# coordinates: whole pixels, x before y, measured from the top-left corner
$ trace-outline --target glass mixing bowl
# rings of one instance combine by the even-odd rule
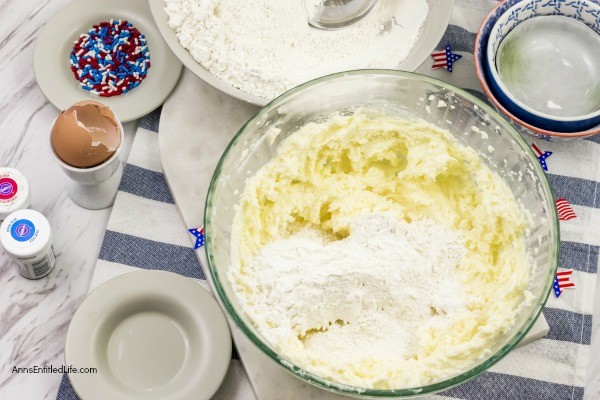
[[[452,387],[476,376],[504,357],[524,337],[539,315],[548,297],[557,267],[559,239],[558,221],[552,193],[545,174],[529,146],[503,118],[480,100],[464,91],[438,80],[412,73],[387,70],[362,70],[331,75],[308,82],[282,95],[264,107],[242,127],[226,149],[217,166],[207,195],[205,213],[205,261],[213,289],[230,316],[248,339],[275,362],[301,379],[323,388],[344,394],[361,397],[407,397],[440,391]],[[460,374],[422,387],[391,390],[375,390],[349,386],[330,381],[300,368],[278,353],[261,335],[243,312],[227,275],[230,266],[231,230],[237,204],[244,188],[246,179],[271,160],[281,142],[304,124],[336,111],[350,112],[357,107],[368,107],[394,114],[420,118],[448,131],[462,144],[474,148],[486,164],[506,181],[525,213],[530,215],[530,225],[525,238],[528,256],[534,266],[528,288],[536,299],[530,307],[522,309],[513,327],[493,345],[489,356],[475,361]],[[276,137],[267,134],[272,126],[282,130]]]

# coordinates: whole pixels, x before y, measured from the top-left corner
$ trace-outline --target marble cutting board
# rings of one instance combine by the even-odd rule
[[[177,206],[187,227],[198,227],[203,225],[204,204],[210,180],[219,159],[230,140],[240,128],[260,108],[228,96],[207,84],[185,69],[177,87],[163,106],[159,129],[159,144],[163,170]],[[284,398],[294,400],[298,399],[339,400],[350,398],[320,389],[305,383],[291,375],[265,355],[249,341],[230,319],[229,321],[232,333],[238,352],[255,394],[258,399]],[[525,344],[548,334],[548,324],[542,315],[519,345]],[[198,251],[197,255],[204,266],[202,252]]]

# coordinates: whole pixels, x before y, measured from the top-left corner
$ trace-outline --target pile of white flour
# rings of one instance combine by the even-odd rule
[[[411,357],[420,351],[418,340],[422,328],[444,326],[466,311],[466,300],[456,269],[466,252],[460,235],[428,220],[409,223],[401,222],[387,214],[368,214],[356,218],[350,237],[329,243],[313,231],[304,231],[290,238],[273,242],[264,246],[257,257],[248,264],[244,280],[245,290],[241,298],[246,300],[245,311],[253,320],[262,334],[288,357],[295,361],[326,360],[341,367],[372,360],[388,365]]]
[[[325,31],[311,27],[307,24],[307,9],[304,0],[166,0],[166,12],[169,18],[169,26],[175,31],[180,42],[202,66],[224,82],[251,94],[268,100],[306,81],[332,73],[354,69],[369,68],[395,68],[406,58],[418,37],[428,12],[427,0],[381,0],[369,15],[354,25],[338,31]]]

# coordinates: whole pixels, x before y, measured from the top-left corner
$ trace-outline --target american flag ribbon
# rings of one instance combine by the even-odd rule
[[[546,160],[549,156],[553,154],[553,153],[548,151],[544,152],[542,152],[540,148],[534,143],[533,142],[532,147],[537,155],[537,157],[541,165],[545,171],[548,171]]]
[[[203,227],[201,228],[194,228],[188,229],[189,232],[196,237],[196,242],[195,240],[194,248],[195,250],[203,246],[204,246],[204,240],[205,238],[204,233],[204,229]]]
[[[565,221],[573,219],[577,217],[573,209],[567,200],[563,198],[560,198],[555,201],[557,209],[558,215],[559,220],[561,220]]]
[[[575,288],[575,284],[570,280],[573,270],[574,269],[567,269],[569,270],[558,271],[556,274],[553,286],[556,297],[558,298],[564,289]]]
[[[458,61],[463,56],[453,53],[449,42],[443,51],[441,51],[432,53],[431,55],[434,60],[433,64],[432,69],[437,69],[444,68],[451,72],[452,72],[452,67],[454,62]]]

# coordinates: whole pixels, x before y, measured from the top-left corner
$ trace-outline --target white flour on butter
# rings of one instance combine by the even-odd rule
[[[396,68],[406,58],[417,39],[428,13],[427,0],[381,0],[368,16],[350,27],[336,31],[325,31],[311,27],[307,23],[306,0],[166,0],[166,12],[169,18],[168,24],[176,33],[180,44],[189,51],[193,58],[214,75],[228,84],[251,94],[268,100],[304,82],[324,75],[353,69],[370,68]],[[314,0],[308,9],[314,11]]]
[[[386,214],[366,214],[357,218],[349,236],[342,240],[327,242],[317,231],[305,230],[290,238],[274,241],[262,247],[258,256],[249,263],[246,284],[252,287],[251,305],[246,308],[264,336],[300,365],[312,365],[315,371],[331,369],[332,360],[342,369],[372,363],[382,363],[385,369],[417,355],[421,350],[419,343],[420,334],[429,328],[444,326],[466,311],[464,293],[456,269],[466,252],[460,235],[429,220],[406,223]]]
[[[504,341],[522,307],[530,307],[532,296],[527,290],[530,272],[524,237],[528,225],[510,189],[500,177],[486,166],[475,150],[459,144],[453,136],[428,123],[359,110],[351,115],[332,114],[326,119],[304,125],[282,142],[273,158],[246,181],[232,227],[230,280],[244,312],[265,338],[289,363],[331,381],[363,388],[384,389],[418,387],[458,375],[492,354]]]

